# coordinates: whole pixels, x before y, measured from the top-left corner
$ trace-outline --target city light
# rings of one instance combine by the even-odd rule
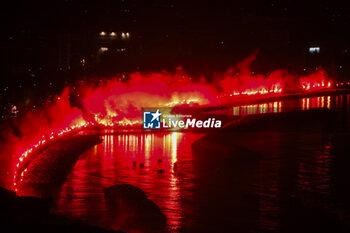
[[[81,65],[84,66],[85,66],[86,62],[85,58],[82,58],[80,61]]]
[[[310,47],[309,49],[309,53],[320,53],[320,47]]]
[[[106,47],[100,47],[99,51],[102,53],[106,52],[107,50],[108,52],[108,48]]]

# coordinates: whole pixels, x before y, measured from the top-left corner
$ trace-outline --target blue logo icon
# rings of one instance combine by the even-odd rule
[[[156,112],[148,111],[144,111],[143,114],[143,128],[146,129],[160,129],[161,127],[161,114],[158,109]]]

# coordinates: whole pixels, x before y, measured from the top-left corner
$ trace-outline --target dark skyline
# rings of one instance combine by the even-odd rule
[[[333,77],[342,78],[350,73],[346,64],[350,61],[348,53],[350,34],[348,30],[350,18],[350,9],[332,1],[307,1],[285,1],[281,3],[274,1],[236,1],[232,2],[222,1],[141,1],[132,0],[74,1],[67,0],[50,2],[38,1],[14,1],[1,8],[1,21],[3,25],[1,32],[0,61],[1,78],[0,85],[6,100],[18,101],[20,88],[24,86],[31,97],[37,93],[54,93],[66,84],[85,77],[101,76],[109,77],[121,72],[174,70],[181,65],[186,72],[195,76],[204,75],[210,79],[213,73],[222,72],[257,50],[260,50],[251,70],[258,72],[266,73],[282,68],[294,73],[308,72],[322,65]],[[321,54],[309,54],[308,49],[311,45],[321,47]],[[121,32],[130,33],[130,39],[121,40]],[[113,31],[117,35],[112,41],[109,35]],[[101,48],[107,48],[106,52],[100,53]],[[105,32],[107,36],[100,36],[100,32]]]
[[[52,3],[34,2],[14,2],[8,7],[1,8],[4,26],[1,33],[2,41],[2,50],[8,50],[12,47],[25,50],[26,56],[34,57],[38,66],[44,66],[46,62],[61,56],[65,46],[69,43],[73,66],[77,65],[81,57],[91,56],[96,47],[99,31],[127,31],[132,33],[131,51],[132,55],[131,59],[136,67],[127,67],[125,71],[131,71],[137,67],[143,66],[146,70],[150,69],[173,68],[178,65],[188,65],[190,69],[202,60],[222,68],[240,60],[256,49],[261,49],[261,55],[276,53],[281,57],[285,57],[284,53],[298,53],[290,56],[299,59],[308,46],[326,44],[328,48],[336,50],[338,46],[347,47],[349,33],[346,29],[349,24],[350,12],[345,8],[330,1],[324,2],[315,2],[287,1],[283,4],[272,1],[264,2],[247,2],[227,3],[220,1],[207,3],[196,1],[187,2],[171,1],[155,1],[147,2],[128,0],[117,1],[56,1]],[[222,60],[223,66],[215,64],[215,60]],[[284,64],[271,64],[272,68]],[[111,72],[123,71],[122,67],[116,70]],[[4,56],[14,51],[5,51]]]

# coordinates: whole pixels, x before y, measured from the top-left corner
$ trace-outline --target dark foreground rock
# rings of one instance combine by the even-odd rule
[[[0,232],[5,232],[9,233],[16,232],[22,233],[25,232],[45,232],[60,233],[58,232],[66,233],[70,232],[74,233],[81,232],[91,233],[96,232],[102,233],[113,232],[117,231],[108,231],[97,227],[84,225],[78,222],[72,221],[62,216],[51,214],[50,211],[53,205],[51,201],[47,199],[28,197],[17,197],[14,192],[4,189],[0,187]]]
[[[154,233],[166,231],[166,219],[165,215],[161,212],[159,208],[152,200],[148,199],[144,191],[139,188],[132,185],[125,184],[121,185],[117,185],[109,187],[104,189],[105,194],[111,203],[111,211],[113,218],[112,220],[115,228],[124,230],[128,232],[138,231]]]

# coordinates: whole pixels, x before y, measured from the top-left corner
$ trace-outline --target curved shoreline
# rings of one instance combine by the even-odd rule
[[[40,195],[30,192],[30,185],[38,186],[42,185],[43,186],[49,185],[54,186],[58,186],[64,182],[66,176],[77,161],[82,153],[97,144],[101,143],[102,141],[99,136],[93,135],[69,135],[58,139],[38,149],[25,164],[21,168],[21,177],[17,185],[18,190],[16,194],[23,196],[40,196]]]

